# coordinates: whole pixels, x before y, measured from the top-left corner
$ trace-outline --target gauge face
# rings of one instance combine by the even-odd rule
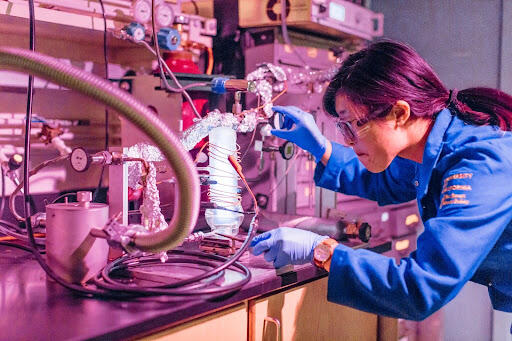
[[[162,27],[166,27],[170,26],[173,22],[174,18],[174,14],[172,8],[166,4],[160,4],[156,9],[156,22],[158,26]]]
[[[282,152],[281,152],[283,157],[285,160],[289,160],[294,156],[295,152],[295,147],[293,143],[289,141],[288,141],[283,144]]]
[[[144,39],[145,37],[145,32],[143,28],[142,27],[138,27],[133,30],[133,37],[136,41],[140,41]]]
[[[70,158],[71,165],[74,170],[78,172],[82,172],[86,170],[89,166],[89,160],[87,152],[82,148],[75,148],[72,152]]]
[[[137,22],[142,23],[147,23],[151,18],[151,3],[147,0],[136,0],[133,4],[133,8],[134,18]]]

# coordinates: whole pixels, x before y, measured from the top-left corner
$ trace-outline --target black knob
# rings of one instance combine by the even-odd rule
[[[371,236],[371,225],[366,222],[363,222],[359,227],[358,235],[360,240],[366,243],[367,242],[370,240]]]
[[[17,169],[22,165],[23,161],[23,157],[19,154],[14,154],[9,158],[8,163],[8,167],[10,171],[13,171]]]
[[[268,204],[269,197],[267,195],[259,193],[258,193],[255,195],[258,207],[263,208],[261,209],[266,209],[266,208]]]

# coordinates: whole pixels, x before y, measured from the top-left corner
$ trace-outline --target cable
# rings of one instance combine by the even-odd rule
[[[155,52],[160,72],[160,76],[164,84],[167,89],[172,89],[168,83],[163,68],[163,64],[168,65],[162,59],[159,46],[156,30],[155,17],[155,0],[152,0],[152,12],[151,21],[153,33],[153,41],[155,48]],[[197,110],[189,94],[183,88],[176,78],[173,72],[167,67],[169,74],[173,80],[178,86],[183,94],[189,102],[194,113],[196,117],[201,118],[201,116]]]
[[[15,200],[16,196],[21,190],[24,186],[25,181],[23,178],[11,194],[9,198],[9,208],[14,216],[18,221],[25,221],[25,218],[18,214],[15,205]],[[43,162],[38,165],[28,172],[29,177],[30,177],[38,173],[42,169],[52,164],[59,162],[63,160],[67,160],[69,157],[69,155],[63,155]]]
[[[117,292],[127,292],[135,294],[152,295],[195,296],[204,296],[200,298],[211,298],[224,295],[239,289],[248,282],[250,281],[251,273],[247,267],[239,263],[235,263],[241,254],[237,251],[236,257],[228,258],[222,256],[187,250],[172,250],[167,253],[171,257],[163,264],[157,255],[144,257],[126,256],[116,260],[107,265],[100,274],[96,276],[94,283],[99,287]],[[169,284],[153,286],[149,286],[141,288],[133,285],[123,283],[113,278],[112,274],[116,272],[124,272],[131,267],[132,268],[147,267],[152,265],[175,264],[178,263],[187,263],[198,264],[209,267],[213,269],[194,277]],[[242,279],[231,283],[229,285],[206,287],[223,275],[225,269],[232,266],[242,273]],[[216,263],[211,261],[225,261],[222,265],[215,268]]]
[[[17,231],[18,232],[24,232],[26,231],[15,224],[9,221],[4,220],[0,220],[0,226],[3,225],[9,228]]]
[[[195,15],[199,15],[199,8],[196,1],[194,0],[190,0],[190,1],[194,7],[195,13]]]
[[[12,242],[6,241],[0,241],[0,245],[17,248],[32,253],[33,251],[30,247],[25,245]]]
[[[6,175],[3,167],[0,164],[1,179],[2,191],[0,201],[0,219],[2,219],[4,211],[5,206],[6,188],[6,183],[5,179]]]
[[[29,177],[30,145],[32,109],[33,95],[33,76],[29,75],[27,107],[25,122],[24,156],[23,164],[24,176],[24,189],[23,194],[24,200],[25,224],[27,229],[28,237],[31,246],[30,250],[36,258],[38,262],[48,275],[54,279],[55,281],[68,288],[88,295],[99,294],[96,290],[85,289],[84,287],[67,283],[53,272],[53,270],[49,268],[40,254],[37,250],[36,242],[31,222],[30,201],[29,199],[30,191]],[[35,51],[35,25],[34,4],[34,0],[29,0],[30,30],[30,50]],[[105,296],[111,296],[108,292]]]
[[[75,196],[76,198],[77,194],[76,192],[71,192],[73,193],[65,193],[61,195],[60,195],[52,201],[52,204],[57,203],[60,199],[65,198],[69,196]]]
[[[0,237],[0,241],[14,241],[19,239],[13,236],[11,236],[7,235],[9,236]],[[35,236],[36,237],[45,237],[45,234],[40,233],[36,233]]]
[[[99,0],[101,7],[104,26],[103,37],[103,49],[105,72],[105,79],[109,80],[108,64],[107,47],[107,26],[106,15],[103,0]],[[109,147],[109,112],[107,107],[105,107],[105,150],[108,151]],[[101,170],[99,181],[97,186],[93,194],[92,201],[96,202],[98,194],[102,186],[103,179],[105,170],[105,166],[103,166]]]
[[[171,250],[166,253],[171,256],[177,255],[181,256],[167,259],[165,263],[194,263],[214,267],[207,261],[202,260],[198,262],[197,259],[190,261],[183,259],[183,256],[191,256],[215,260],[225,262],[219,266],[194,277],[164,285],[148,287],[141,289],[128,284],[122,283],[112,278],[113,273],[128,269],[130,267],[143,267],[154,264],[162,264],[159,256],[142,257],[128,256],[119,259],[107,265],[100,274],[95,277],[94,281],[97,286],[106,289],[141,294],[152,294],[156,295],[160,294],[184,296],[196,295],[223,295],[239,289],[249,281],[251,277],[250,271],[243,265],[237,262],[240,257],[247,249],[252,239],[257,232],[259,208],[255,197],[243,174],[241,166],[233,155],[229,155],[228,160],[244,183],[253,200],[254,208],[254,215],[251,221],[247,236],[239,250],[230,258],[198,252],[186,250]],[[206,288],[206,285],[213,282],[212,277],[217,278],[221,276],[225,270],[230,267],[234,267],[244,274],[242,279],[236,282],[220,287]],[[208,280],[206,284],[200,282]]]
[[[28,234],[26,234],[21,231],[16,227],[18,226],[7,224],[9,223],[5,221],[1,221],[0,228],[0,233],[4,234],[27,243],[30,242]],[[39,246],[45,245],[45,236],[42,234],[35,234],[34,238],[36,243],[36,245],[41,245]],[[13,231],[16,229],[17,232]]]
[[[162,121],[155,117],[146,106],[121,90],[110,86],[106,81],[100,78],[59,62],[52,58],[32,52],[11,48],[0,48],[0,66],[37,75],[83,93],[104,104],[108,104],[127,118],[151,138],[160,149],[175,171],[180,197],[182,198],[180,202],[181,208],[175,215],[169,229],[147,235],[135,236],[134,241],[135,246],[144,251],[161,251],[164,247],[172,248],[183,240],[195,222],[199,208],[199,182],[195,168],[189,155],[183,150],[179,148],[179,140],[166,129]],[[30,216],[27,214],[26,225],[35,258],[48,275],[60,284],[87,296],[95,295],[104,297],[121,298],[133,297],[132,294],[118,292],[114,293],[93,289],[88,286],[69,284],[52,271],[36,249]],[[28,165],[29,158],[25,158],[24,187],[28,189],[29,176]],[[25,140],[29,146],[30,125],[28,125]],[[25,211],[29,213],[28,201],[25,199]],[[28,197],[30,193],[27,189],[23,197]],[[27,147],[24,152],[30,152]]]
[[[206,72],[207,75],[211,75],[213,71],[214,64],[214,60],[213,49],[210,47],[206,47],[208,58],[208,62]]]
[[[307,67],[307,65],[304,59],[303,58],[294,47],[289,37],[288,32],[286,20],[286,1],[288,0],[281,0],[281,26],[283,37],[283,38],[285,42],[299,59],[302,63],[303,65]]]
[[[258,124],[256,124],[251,135],[251,138],[249,143],[245,151],[241,157],[240,160],[241,163],[251,148],[252,145],[254,141]]]
[[[285,172],[280,179],[272,189],[270,190],[269,195],[272,195],[286,177],[289,172],[296,161],[300,153],[299,150],[293,159],[292,159],[288,165],[287,170],[286,168]]]
[[[29,75],[27,90],[27,100],[25,124],[24,154],[23,166],[25,183],[24,186],[24,201],[25,217],[30,228],[31,229],[30,221],[31,211],[29,196],[29,170],[30,148],[31,125],[32,117],[33,93],[33,76]],[[35,19],[34,0],[29,0],[29,14],[30,18],[29,23],[29,48],[31,51],[35,51]],[[35,243],[34,236],[29,236],[31,240]]]
[[[208,141],[206,142],[205,142],[198,152],[195,159],[194,158],[194,163],[197,164],[199,160],[200,155],[203,151],[205,147],[209,144],[209,141]]]
[[[283,90],[278,94],[272,98],[269,102],[272,103],[274,102],[286,93],[288,89],[288,85],[286,81],[284,81],[283,84]],[[257,106],[256,108],[252,109],[247,109],[242,112],[254,111],[258,111],[264,108],[267,103],[263,103],[263,104]],[[259,96],[258,98],[258,104],[259,102]]]
[[[190,102],[191,106],[194,105],[191,98],[186,91],[190,88],[197,87],[206,86],[210,83],[204,82],[198,82],[189,84],[185,86],[182,86],[174,74],[170,69],[161,56],[160,55],[159,59],[162,63],[162,65],[166,71],[177,85],[180,87],[178,88],[174,88],[167,83],[165,83],[167,80],[164,82],[166,89],[172,92],[181,93],[185,96],[188,101]],[[128,36],[120,36],[119,39],[126,39],[136,44],[144,46],[149,51],[154,55],[157,56],[156,52],[147,42],[143,40],[139,41],[134,40],[134,39],[127,35]]]

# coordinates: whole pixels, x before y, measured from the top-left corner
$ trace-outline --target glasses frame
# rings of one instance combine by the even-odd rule
[[[387,116],[394,106],[390,104],[387,108],[378,113],[374,113],[360,119],[355,118],[351,120],[345,121],[341,120],[338,116],[335,121],[336,126],[340,132],[344,139],[346,143],[351,144],[355,143],[359,137],[356,129],[362,127],[374,119]],[[357,128],[354,128],[353,122],[355,122]]]
[[[366,117],[359,119],[355,119],[344,121],[339,118],[336,119],[335,123],[337,128],[343,137],[346,143],[351,144],[357,142],[358,134],[356,128],[354,128],[353,121],[358,128],[362,127],[371,121]]]

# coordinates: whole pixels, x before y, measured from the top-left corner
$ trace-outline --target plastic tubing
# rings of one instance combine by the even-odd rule
[[[146,106],[127,93],[113,86],[105,80],[99,77],[62,63],[54,58],[38,53],[22,49],[2,47],[0,51],[0,68],[30,74],[69,88],[85,95],[117,111],[147,135],[156,144],[175,172],[178,186],[177,197],[175,204],[175,213],[167,229],[149,234],[136,234],[132,240],[134,246],[142,251],[156,252],[169,250],[181,244],[194,228],[199,211],[200,193],[199,178],[192,159],[182,146],[179,140],[162,121],[155,116]]]

